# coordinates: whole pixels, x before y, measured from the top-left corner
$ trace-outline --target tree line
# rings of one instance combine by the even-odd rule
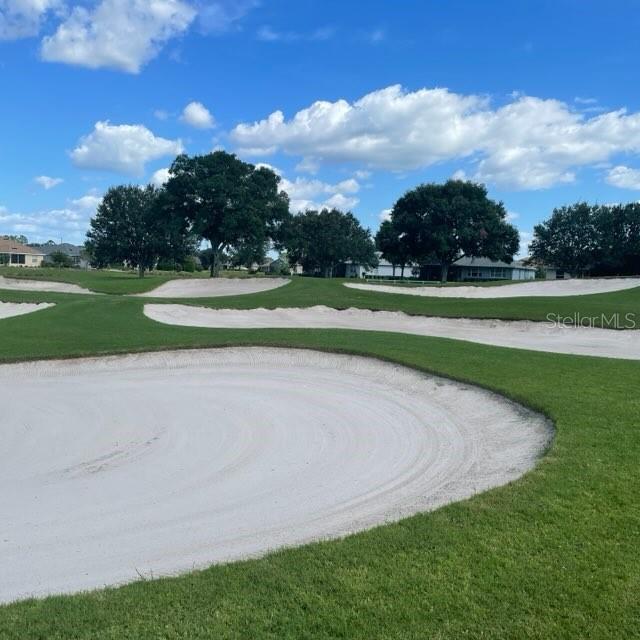
[[[161,261],[181,265],[194,254],[204,239],[210,246],[200,255],[213,276],[218,274],[224,262],[243,265],[260,259],[268,247],[282,251],[290,265],[301,265],[305,272],[328,277],[334,275],[341,264],[351,261],[367,269],[377,265],[376,247],[385,259],[402,266],[436,260],[442,267],[442,278],[446,280],[449,266],[462,255],[483,256],[510,261],[518,249],[518,233],[507,221],[503,205],[490,200],[484,186],[452,179],[443,185],[422,185],[406,194],[395,204],[389,221],[383,223],[374,241],[369,229],[364,229],[352,213],[331,209],[313,210],[291,215],[288,195],[279,188],[280,178],[273,170],[243,162],[233,154],[217,151],[199,156],[178,155],[169,170],[169,178],[163,187],[128,185],[115,186],[108,190],[91,221],[86,246],[93,265],[99,267],[122,262],[136,268],[141,276]]]
[[[280,189],[280,178],[273,170],[241,161],[233,154],[221,151],[199,156],[179,155],[170,167],[168,180],[163,187],[126,185],[109,188],[90,224],[86,246],[94,267],[125,262],[141,274],[161,263],[183,266],[196,254],[204,239],[210,247],[199,253],[203,264],[215,277],[224,264],[246,265],[263,260],[268,249],[278,250],[290,266],[301,265],[305,272],[331,278],[347,260],[368,269],[377,265],[377,252],[403,274],[407,266],[438,265],[444,283],[452,264],[462,257],[483,257],[510,263],[519,249],[519,231],[510,223],[503,203],[489,199],[485,185],[451,179],[442,184],[422,184],[400,196],[374,238],[352,213],[333,209],[311,210],[294,215],[290,212],[288,195]],[[584,202],[554,210],[550,218],[535,227],[529,255],[531,263],[558,267],[577,274],[600,275],[637,274],[640,270],[640,204],[592,205]]]
[[[557,267],[578,275],[602,276],[625,275],[637,275],[640,271],[640,203],[601,205],[591,205],[585,202],[580,202],[575,204],[554,209],[551,217],[534,228],[534,236],[530,246],[530,261],[534,264],[540,264]]]

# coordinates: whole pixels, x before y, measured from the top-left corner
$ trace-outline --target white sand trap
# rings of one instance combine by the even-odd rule
[[[0,320],[3,319],[27,314],[46,309],[55,305],[47,303],[18,303],[0,302]]]
[[[217,278],[178,279],[167,282],[148,292],[136,295],[142,297],[169,298],[187,298],[231,296],[258,293],[278,288],[291,282],[286,278],[230,278],[221,277]]]
[[[453,286],[443,287],[435,286],[411,287],[392,285],[384,285],[345,283],[346,287],[374,292],[390,293],[416,296],[458,298],[479,298],[490,299],[520,297],[552,297],[581,295],[611,292],[640,287],[640,278],[612,278],[608,279],[581,279],[536,281],[496,286]]]
[[[24,291],[46,292],[59,293],[69,293],[88,294],[97,295],[93,292],[77,285],[67,283],[46,281],[40,280],[6,278],[0,275],[0,289]]]
[[[558,353],[640,360],[640,331],[631,330],[625,331],[584,327],[557,326],[546,322],[485,320],[475,319],[456,319],[407,315],[401,312],[373,311],[353,308],[342,311],[322,306],[307,308],[252,309],[248,310],[213,309],[183,305],[161,305],[147,304],[143,311],[150,319],[167,324],[214,328],[254,329],[283,328],[348,329],[392,332],[457,339],[489,345]]]
[[[217,562],[261,554],[278,547],[347,534],[465,498],[510,481],[531,469],[551,438],[552,430],[545,418],[492,393],[371,359],[295,350],[231,348],[0,366],[2,445],[0,449],[0,511],[2,515],[0,601],[115,584],[145,576],[171,574]]]

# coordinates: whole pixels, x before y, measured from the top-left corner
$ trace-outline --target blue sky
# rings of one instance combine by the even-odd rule
[[[218,147],[238,153],[243,159],[270,164],[280,172],[295,209],[328,204],[350,209],[375,232],[384,213],[404,191],[422,182],[444,180],[454,175],[485,182],[492,197],[503,200],[526,241],[534,225],[558,206],[579,200],[614,202],[640,200],[640,1],[442,1],[362,2],[249,0],[206,2],[198,0],[0,0],[0,233],[22,233],[32,241],[56,239],[80,243],[101,195],[111,184],[159,182],[177,152],[204,153]]]

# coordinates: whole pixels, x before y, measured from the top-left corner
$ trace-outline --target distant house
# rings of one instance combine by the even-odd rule
[[[37,267],[41,266],[44,258],[44,254],[41,249],[28,246],[11,239],[0,237],[0,264],[18,267]]]
[[[451,268],[455,270],[456,280],[462,281],[479,280],[534,280],[536,271],[535,267],[525,266],[522,261],[515,261],[509,264],[501,261],[494,261],[487,258],[469,258],[463,257],[454,263]]]
[[[553,266],[542,266],[540,267],[544,275],[545,279],[555,280],[556,279],[569,279],[573,276],[569,272],[563,269]]]
[[[62,243],[58,244],[51,242],[40,245],[33,245],[44,253],[44,264],[52,264],[51,256],[56,253],[61,253],[65,255],[70,259],[73,267],[88,268],[89,262],[85,253],[84,247],[75,245],[68,243]]]
[[[419,275],[419,268],[411,264],[405,265],[404,270],[398,265],[393,265],[381,257],[381,252],[376,252],[378,259],[378,266],[373,268],[367,269],[359,264],[348,260],[344,265],[344,274],[342,268],[337,269],[338,277],[357,278],[400,278],[401,276],[405,278],[417,278]]]
[[[453,263],[449,271],[449,279],[456,281],[491,280],[531,280],[535,278],[536,268],[525,265],[520,260],[509,263],[499,261],[494,261],[487,258],[468,258],[464,257]],[[358,263],[348,262],[344,264],[344,277],[352,278],[381,279],[400,278],[402,273],[401,267],[392,265],[378,254],[379,262],[378,267],[367,269]],[[417,265],[411,264],[405,265],[403,277],[407,279],[425,280],[440,280],[440,265],[434,262]]]

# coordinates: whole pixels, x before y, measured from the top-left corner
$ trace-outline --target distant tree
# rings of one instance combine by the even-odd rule
[[[56,251],[51,253],[48,257],[48,261],[55,267],[60,268],[68,268],[73,266],[73,261],[68,255],[61,251]]]
[[[291,217],[283,229],[281,248],[285,248],[290,265],[301,264],[306,272],[318,273],[325,277],[332,277],[338,265],[349,260],[367,267],[375,266],[377,262],[374,244],[369,230],[362,227],[357,219],[350,212],[344,213],[335,209],[324,209],[320,212],[312,210]]]
[[[167,208],[183,228],[209,242],[212,250],[209,266],[211,276],[218,275],[224,252],[244,246],[258,246],[277,235],[279,226],[288,215],[288,196],[279,190],[279,177],[270,169],[243,162],[234,155],[221,151],[205,155],[190,157],[186,155],[177,156],[170,169],[170,177],[165,186]]]
[[[599,255],[602,260],[598,227],[596,223],[598,208],[585,202],[580,202],[573,205],[554,209],[550,218],[534,227],[533,238],[529,248],[530,254],[533,261],[557,267],[578,274],[584,274],[592,270],[596,264]]]
[[[382,223],[376,235],[375,241],[377,249],[381,252],[383,258],[392,264],[394,277],[396,266],[400,267],[401,271],[401,277],[404,277],[404,271],[406,266],[410,261],[410,247],[407,241],[406,236],[391,220],[385,220]]]
[[[535,226],[533,240],[530,246],[531,261],[535,264],[552,265],[576,274],[603,275],[637,275],[640,271],[640,203],[606,205],[591,205],[585,202],[579,202],[572,205],[554,209],[550,218]]]
[[[391,215],[391,221],[396,230],[403,235],[412,262],[420,263],[430,260],[437,260],[441,267],[441,280],[446,283],[450,265],[462,257],[484,257],[511,262],[519,247],[519,235],[517,229],[507,222],[505,209],[502,203],[489,199],[484,185],[458,180],[450,180],[443,184],[423,184],[403,195],[394,205]]]
[[[231,265],[235,267],[245,267],[250,268],[254,263],[260,265],[265,262],[268,245],[266,242],[260,242],[244,241],[237,244],[231,248],[228,255],[228,259]]]
[[[166,230],[158,213],[158,189],[150,185],[146,187],[123,185],[109,188],[97,210],[95,218],[91,219],[86,246],[93,265],[101,267],[114,263],[125,263],[138,270],[139,276],[143,278],[145,270],[153,268],[159,258],[167,251]]]

